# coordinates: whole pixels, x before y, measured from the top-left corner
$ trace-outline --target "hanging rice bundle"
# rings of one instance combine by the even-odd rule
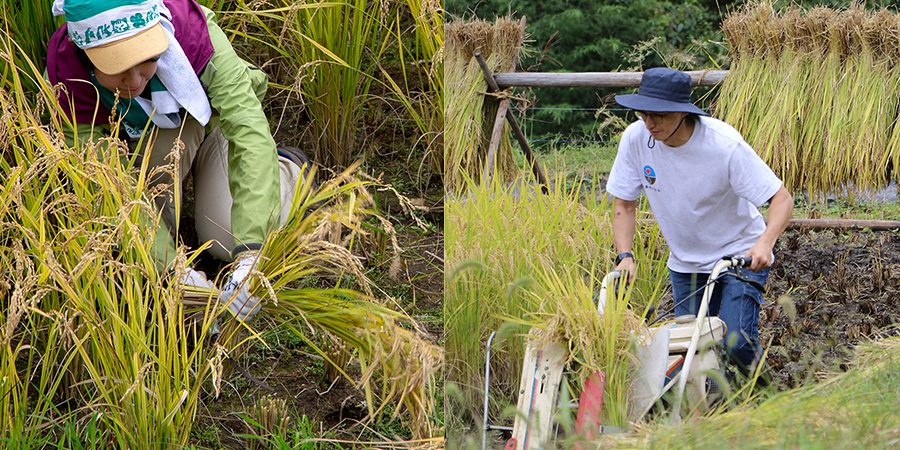
[[[478,19],[468,22],[456,22],[447,24],[444,29],[446,45],[444,59],[445,98],[455,100],[444,103],[445,117],[445,184],[448,190],[457,190],[465,185],[465,178],[481,179],[488,150],[491,131],[497,112],[497,101],[484,95],[489,90],[482,71],[474,56],[476,52],[481,53],[493,73],[506,72],[514,69],[518,54],[524,40],[524,32],[517,21],[507,18],[500,18],[494,24]],[[512,180],[517,172],[517,168],[512,158],[512,146],[505,131],[495,158],[494,175],[505,181]]]
[[[811,198],[824,199],[827,194],[850,196],[853,188],[882,188],[889,180],[890,168],[900,162],[900,133],[895,126],[897,118],[897,99],[900,94],[900,79],[897,66],[900,25],[897,15],[885,10],[869,12],[857,5],[841,12],[820,6],[807,10],[792,8],[776,12],[770,1],[752,2],[723,20],[722,29],[731,47],[732,66],[720,94],[716,115],[737,128],[791,190],[805,190]]]

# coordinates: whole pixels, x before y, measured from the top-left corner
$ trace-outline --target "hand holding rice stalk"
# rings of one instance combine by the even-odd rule
[[[435,431],[427,417],[434,413],[433,394],[426,390],[434,388],[434,374],[443,359],[437,347],[423,339],[414,321],[404,314],[377,303],[374,299],[360,261],[348,248],[365,231],[359,226],[367,216],[377,215],[372,198],[366,188],[370,183],[358,180],[353,174],[359,166],[359,161],[314,192],[309,181],[313,174],[301,181],[301,188],[296,190],[292,213],[285,226],[267,239],[247,279],[247,294],[260,300],[263,314],[289,326],[327,361],[351,379],[310,337],[321,329],[357,349],[362,374],[356,385],[365,389],[370,420],[381,414],[385,406],[395,399],[401,400],[409,411],[409,424],[416,437],[429,437]],[[224,321],[218,342],[233,352],[247,340],[238,338],[241,327],[251,331],[251,337],[260,337],[242,320]],[[327,288],[297,287],[307,278],[328,276],[343,279],[348,274],[357,280],[365,293],[345,288]],[[215,295],[214,291],[197,288],[185,289],[185,302],[195,306],[205,305]],[[380,405],[377,409],[371,380],[378,371],[381,376]],[[223,294],[219,298],[219,307],[228,307],[231,298]],[[413,332],[400,326],[401,321],[417,331]],[[401,413],[401,408],[395,408],[392,419]]]

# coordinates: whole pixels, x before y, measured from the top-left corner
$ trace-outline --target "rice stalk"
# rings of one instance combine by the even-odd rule
[[[305,109],[311,120],[310,127],[315,143],[315,159],[326,166],[346,167],[364,153],[365,142],[357,142],[358,130],[371,85],[378,72],[377,63],[389,44],[390,24],[384,19],[393,15],[397,4],[359,0],[325,0],[300,3],[282,0],[270,8],[258,4],[244,5],[229,14],[237,24],[232,32],[262,46],[283,62],[283,71],[275,77],[283,87],[301,95]]]
[[[646,326],[630,308],[628,295],[621,289],[618,295],[610,294],[603,315],[598,315],[592,288],[600,281],[590,277],[586,281],[581,268],[563,268],[560,272],[550,269],[541,273],[537,291],[530,293],[541,306],[525,320],[532,326],[544,329],[543,339],[566,343],[574,375],[572,380],[580,393],[587,376],[596,371],[604,371],[606,375],[602,423],[620,427],[627,427],[633,368],[637,362],[634,352],[637,346],[636,337],[648,333]]]

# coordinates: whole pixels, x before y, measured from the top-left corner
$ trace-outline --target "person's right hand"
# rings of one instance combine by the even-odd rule
[[[251,275],[255,270],[260,255],[256,252],[246,252],[240,255],[233,265],[233,269],[220,292],[220,302],[225,305],[239,321],[249,321],[262,307],[261,299],[256,296],[250,294],[249,289]]]

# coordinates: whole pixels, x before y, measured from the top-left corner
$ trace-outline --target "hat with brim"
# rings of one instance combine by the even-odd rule
[[[616,95],[615,100],[618,104],[637,111],[660,112],[686,112],[707,116],[710,115],[694,105],[691,101],[692,82],[689,75],[677,70],[666,68],[652,68],[643,73],[639,90],[637,94]]]
[[[137,34],[106,44],[85,49],[85,52],[97,70],[105,74],[112,75],[121,73],[148,60],[155,58],[165,52],[168,48],[169,42],[161,23],[157,23],[151,27]]]

